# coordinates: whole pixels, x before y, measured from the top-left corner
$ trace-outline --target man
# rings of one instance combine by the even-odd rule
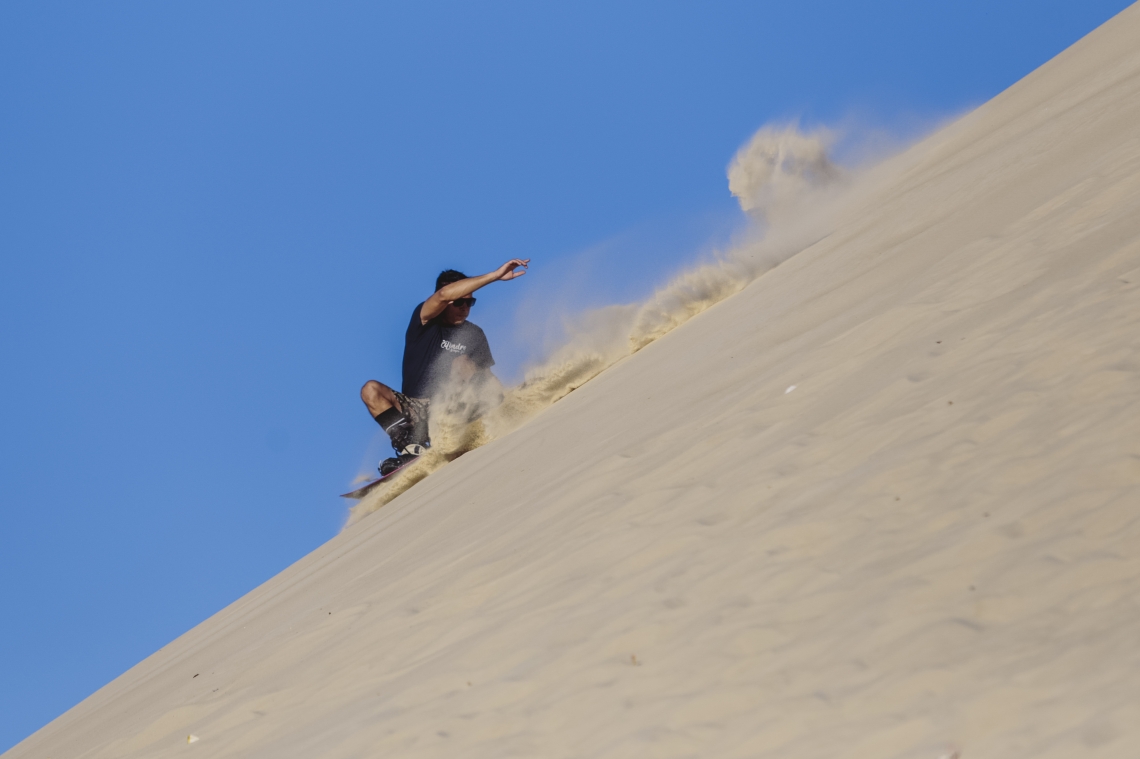
[[[515,279],[525,274],[530,259],[512,259],[494,271],[480,276],[469,277],[455,270],[446,270],[438,276],[434,294],[414,309],[406,334],[402,373],[402,393],[374,380],[368,381],[361,390],[361,397],[369,412],[389,436],[397,455],[380,463],[381,476],[386,476],[418,457],[429,446],[428,419],[431,399],[450,383],[481,383],[491,377],[490,368],[494,363],[483,329],[466,320],[476,300],[471,294],[492,282]]]

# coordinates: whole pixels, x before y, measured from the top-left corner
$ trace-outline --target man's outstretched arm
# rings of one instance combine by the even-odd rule
[[[442,313],[451,302],[466,297],[477,290],[495,281],[507,281],[524,275],[530,259],[519,259],[515,258],[505,263],[494,271],[486,274],[457,281],[446,285],[426,300],[420,310],[421,323],[425,324]]]

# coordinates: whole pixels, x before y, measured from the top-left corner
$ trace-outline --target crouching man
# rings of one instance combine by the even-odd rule
[[[515,279],[525,274],[530,259],[512,259],[494,271],[480,276],[469,277],[455,270],[444,271],[437,277],[435,293],[414,309],[406,332],[402,371],[401,393],[375,380],[368,381],[361,390],[361,397],[369,412],[390,438],[397,456],[383,460],[379,467],[382,477],[390,474],[418,457],[430,445],[428,426],[431,401],[448,383],[482,383],[492,377],[490,369],[494,362],[484,331],[467,319],[477,299],[471,294],[493,282]]]

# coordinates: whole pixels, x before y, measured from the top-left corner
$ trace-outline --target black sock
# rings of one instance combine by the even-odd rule
[[[383,428],[385,432],[392,436],[402,428],[408,425],[411,421],[404,414],[394,407],[392,407],[374,416],[377,423]]]

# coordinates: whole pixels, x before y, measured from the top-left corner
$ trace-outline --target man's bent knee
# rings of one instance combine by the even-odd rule
[[[373,380],[369,380],[362,388],[360,394],[362,399],[366,401],[372,399],[383,398],[385,395],[384,390],[388,389],[383,384]]]
[[[362,400],[374,416],[393,407],[400,408],[393,391],[385,385],[375,380],[370,380],[362,387],[360,395]]]

